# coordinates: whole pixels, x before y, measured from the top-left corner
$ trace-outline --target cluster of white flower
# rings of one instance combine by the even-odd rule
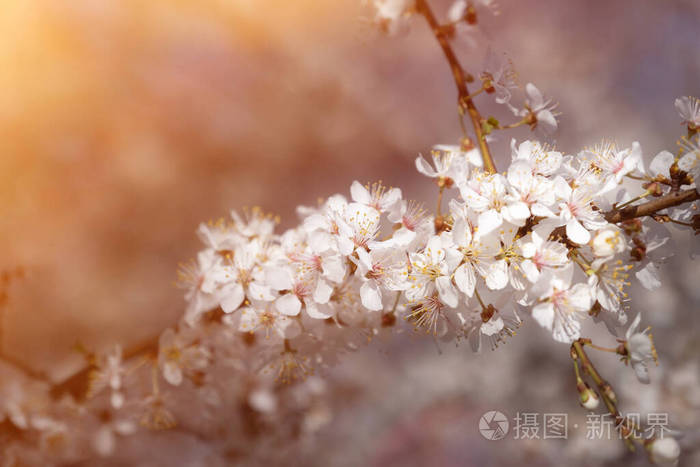
[[[700,176],[700,102],[686,96],[675,101],[688,134],[677,157],[664,150],[645,168],[639,143],[624,149],[608,142],[568,156],[538,141],[511,142],[510,164],[503,174],[489,171],[483,155],[466,136],[460,145],[436,145],[429,161],[421,156],[415,160],[417,171],[435,181],[439,193],[437,212],[428,212],[420,203],[405,199],[399,188],[353,182],[349,198],[337,193],[315,207],[299,207],[300,225],[276,234],[277,219],[256,209],[198,227],[198,234],[205,246],[195,261],[179,268],[179,285],[186,290],[187,307],[178,326],[165,330],[151,350],[124,353],[119,346],[98,355],[86,352],[88,391],[76,390],[70,382],[52,387],[10,374],[0,385],[0,425],[11,426],[15,433],[0,432],[5,456],[12,461],[39,465],[46,461],[77,462],[89,458],[79,446],[88,443],[100,456],[114,455],[117,440],[144,427],[155,429],[170,428],[178,422],[217,441],[219,452],[264,458],[266,444],[249,442],[263,431],[268,444],[316,430],[327,421],[322,380],[312,375],[337,361],[342,353],[360,348],[377,335],[400,329],[402,322],[439,340],[467,340],[474,351],[497,348],[530,317],[560,342],[580,344],[583,320],[602,321],[620,342],[619,353],[643,383],[649,381],[648,363],[657,359],[648,330],[638,332],[639,314],[627,329],[628,290],[634,277],[649,290],[661,285],[656,264],[663,260],[669,237],[663,223],[678,223],[700,231],[696,184]],[[475,124],[484,134],[522,124],[549,133],[557,129],[555,106],[531,83],[526,85],[524,105],[512,106],[512,90],[517,87],[511,63],[490,52],[481,75],[482,90],[523,120],[503,128],[493,117]],[[374,0],[379,23],[393,24],[424,4],[420,0]],[[474,5],[495,8],[492,0],[455,1],[448,13],[451,25],[474,22]],[[678,459],[676,441],[659,440],[651,449],[653,459]],[[598,406],[599,396],[576,372],[582,405],[590,410]],[[635,209],[655,199],[671,201],[640,214]],[[642,187],[628,193],[624,180],[642,180]]]
[[[351,336],[371,336],[401,313],[413,325],[441,338],[470,337],[476,350],[484,337],[495,345],[520,325],[520,315],[530,315],[558,341],[570,343],[580,337],[581,321],[590,315],[605,322],[614,333],[626,322],[625,305],[632,276],[649,289],[660,285],[653,259],[663,258],[657,251],[668,239],[656,222],[609,223],[605,215],[635,201],[620,184],[625,176],[658,178],[675,163],[666,151],[656,156],[647,175],[638,143],[623,149],[608,143],[567,156],[535,141],[511,142],[511,167],[503,174],[485,172],[477,166],[479,150],[462,152],[452,146],[438,146],[432,155],[432,165],[421,156],[415,161],[418,171],[436,180],[441,192],[451,190],[456,196],[448,201],[449,212],[431,216],[415,202],[403,199],[401,189],[353,182],[349,198],[335,194],[317,208],[300,208],[301,226],[275,236],[273,219],[257,214],[244,221],[209,223],[198,230],[207,247],[199,254],[197,267],[184,275],[189,286],[186,320],[191,325],[213,309],[223,310],[225,323],[244,333],[259,334],[270,347],[291,348],[315,362],[325,362],[336,349],[357,346]],[[673,210],[681,218],[693,217],[695,206],[691,204]],[[689,177],[681,188],[695,187]],[[689,152],[681,161],[698,155]]]
[[[668,241],[660,218],[698,219],[697,204],[690,203],[653,213],[657,218],[612,219],[646,197],[663,197],[671,191],[694,190],[700,152],[691,138],[685,142],[686,153],[676,157],[665,151],[655,157],[646,171],[638,143],[622,149],[608,143],[567,156],[536,141],[511,142],[511,163],[504,174],[483,171],[478,149],[463,151],[457,146],[439,145],[432,153],[432,164],[421,156],[416,159],[417,171],[436,182],[440,198],[437,214],[429,214],[420,204],[403,198],[401,189],[353,182],[349,199],[338,193],[316,207],[299,207],[300,225],[276,235],[277,219],[257,209],[199,226],[198,233],[205,246],[193,263],[180,267],[180,285],[186,289],[187,307],[180,325],[161,334],[155,358],[124,360],[120,346],[103,355],[88,354],[90,364],[88,397],[97,411],[88,419],[71,398],[45,412],[30,408],[18,385],[8,385],[0,418],[20,430],[37,430],[41,444],[75,446],[70,423],[92,426],[92,446],[102,455],[113,454],[117,438],[136,432],[139,424],[152,428],[170,428],[181,418],[191,423],[218,418],[221,407],[244,404],[263,418],[285,415],[284,404],[300,386],[307,400],[320,394],[321,380],[307,377],[335,362],[341,353],[358,348],[380,333],[398,328],[402,320],[439,340],[467,339],[474,350],[500,345],[530,316],[559,342],[571,343],[579,338],[582,320],[602,320],[623,344],[620,353],[642,382],[649,382],[648,363],[657,357],[647,330],[638,333],[639,315],[624,334],[619,329],[626,321],[627,290],[633,277],[648,289],[660,285],[655,262],[664,257],[658,250]],[[646,191],[633,198],[621,184],[625,177],[644,180]],[[171,390],[162,389],[159,374],[145,375],[134,371],[143,366],[158,371]],[[598,404],[596,393],[584,384],[586,408]],[[8,451],[22,458],[27,440]],[[319,424],[318,414],[299,423],[313,428]],[[247,418],[224,421],[239,430]],[[178,410],[199,411],[200,417],[177,414]],[[440,212],[444,193],[455,195],[446,200],[447,211]],[[49,387],[43,387],[41,395],[47,399]]]

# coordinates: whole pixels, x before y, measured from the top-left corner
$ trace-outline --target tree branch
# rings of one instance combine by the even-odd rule
[[[462,66],[456,56],[451,46],[443,28],[439,24],[428,3],[427,0],[417,0],[416,5],[417,9],[426,19],[446,58],[450,66],[458,92],[458,101],[460,113],[466,110],[472,122],[475,134],[478,140],[485,168],[488,172],[495,173],[496,168],[484,135],[482,129],[481,124],[482,118],[476,107],[468,90],[466,82],[466,74]]]
[[[605,219],[611,223],[617,223],[636,218],[650,216],[661,210],[697,200],[700,199],[700,193],[695,189],[689,189],[677,192],[674,192],[648,202],[633,206],[629,206],[622,209],[613,209],[605,214]]]

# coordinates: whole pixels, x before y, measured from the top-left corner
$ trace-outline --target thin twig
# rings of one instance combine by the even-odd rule
[[[495,173],[496,168],[484,135],[481,126],[482,118],[475,105],[470,95],[466,82],[466,74],[462,66],[456,56],[442,27],[440,25],[426,0],[417,0],[416,5],[417,9],[426,19],[444,54],[450,66],[458,92],[458,103],[460,109],[466,108],[472,123],[476,137],[478,141],[484,163],[484,167],[488,172]]]

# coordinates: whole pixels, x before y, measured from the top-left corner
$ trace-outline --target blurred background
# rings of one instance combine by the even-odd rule
[[[182,293],[173,286],[177,264],[194,256],[200,247],[194,232],[199,222],[228,215],[230,209],[257,205],[282,216],[282,229],[296,224],[295,207],[347,189],[354,179],[400,186],[405,196],[434,203],[434,187],[415,172],[413,159],[437,143],[458,143],[454,84],[438,47],[421,18],[413,18],[396,34],[387,37],[371,24],[372,11],[357,0],[124,0],[120,2],[97,0],[6,2],[0,5],[0,239],[0,269],[24,268],[25,277],[12,283],[0,320],[1,353],[58,381],[70,375],[80,360],[70,348],[77,340],[94,349],[118,342],[128,346],[148,339],[177,321],[183,309]],[[519,412],[565,412],[585,428],[585,414],[577,405],[567,348],[551,343],[542,330],[528,323],[506,348],[473,356],[467,347],[437,349],[433,341],[404,336],[354,354],[328,376],[337,393],[333,419],[310,450],[306,465],[562,465],[619,465],[619,461],[645,462],[641,456],[626,456],[621,441],[586,442],[584,428],[564,440],[484,440],[477,430],[479,417],[487,410],[499,410],[513,417]],[[478,74],[488,45],[512,58],[522,86],[530,81],[559,103],[560,129],[549,141],[569,154],[610,137],[623,146],[640,140],[647,161],[663,148],[673,150],[682,128],[672,102],[677,96],[700,94],[700,3],[696,0],[540,1],[499,0],[499,16],[481,13],[475,48],[462,38],[456,44],[467,70]],[[678,254],[663,267],[664,287],[651,295],[638,289],[630,310],[652,325],[662,362],[645,388],[611,355],[598,359],[629,410],[668,412],[673,426],[686,431],[683,465],[700,465],[694,446],[700,438],[700,366],[699,357],[700,265],[688,260],[689,243],[699,241],[686,233],[675,236]],[[497,166],[510,159],[509,140],[532,137],[520,128],[494,144]],[[508,112],[481,96],[477,102],[484,114],[508,118]],[[443,18],[450,1],[430,2]]]

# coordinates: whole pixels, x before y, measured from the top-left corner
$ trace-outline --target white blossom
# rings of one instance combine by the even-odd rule
[[[641,148],[638,142],[634,142],[631,148],[619,150],[615,144],[608,143],[604,143],[589,150],[583,151],[580,157],[586,160],[589,165],[595,170],[600,172],[600,176],[604,182],[599,193],[606,193],[612,190],[620,184],[624,176],[636,171],[640,173],[644,172]]]
[[[460,260],[459,254],[452,244],[451,240],[447,235],[431,237],[422,253],[409,253],[410,271],[408,278],[409,286],[406,291],[407,298],[411,301],[417,301],[437,291],[440,301],[453,308],[457,306],[459,300],[457,290],[452,282],[451,276]]]
[[[522,255],[525,259],[522,261],[521,266],[526,276],[532,283],[536,283],[544,270],[551,270],[565,266],[569,261],[567,256],[568,251],[564,245],[560,242],[547,240],[548,232],[549,229],[535,228],[528,237],[526,237],[519,242]]]
[[[656,352],[650,335],[648,334],[649,328],[638,333],[638,329],[641,319],[641,313],[639,313],[631,323],[625,334],[626,344],[629,355],[629,361],[634,370],[638,380],[643,383],[648,384],[650,381],[649,377],[648,362],[652,361],[656,361]]]
[[[596,257],[609,257],[624,252],[626,248],[626,244],[622,230],[614,225],[609,224],[596,232],[591,242],[591,247],[593,252]]]
[[[538,296],[538,302],[532,307],[532,317],[544,328],[552,332],[553,338],[558,342],[570,343],[580,337],[580,321],[590,309],[593,303],[591,289],[587,284],[581,283],[572,284],[574,269],[573,263],[563,268],[547,272],[541,276],[533,291],[534,295]]]
[[[682,119],[682,123],[695,128],[700,127],[700,100],[694,97],[688,96],[682,96],[684,97],[677,98],[674,103],[677,110]]]
[[[396,203],[400,202],[402,197],[400,188],[386,188],[380,183],[369,184],[364,186],[355,180],[351,187],[351,194],[353,201],[374,208],[381,213],[387,211],[393,207]]]
[[[408,272],[408,264],[406,258],[395,251],[389,250],[374,250],[367,252],[362,249],[358,249],[357,274],[363,281],[360,291],[361,302],[367,309],[377,311],[383,309],[382,290],[389,291],[398,291],[405,290],[408,286],[407,278]]]
[[[545,100],[542,94],[534,84],[528,83],[525,87],[525,92],[527,96],[524,110],[512,107],[513,112],[517,115],[526,118],[530,115],[534,116],[535,120],[534,124],[545,134],[550,134],[556,131],[557,127],[557,123],[555,111],[556,105],[550,100]]]
[[[560,209],[560,218],[562,222],[566,227],[566,233],[569,239],[580,244],[585,244],[589,242],[590,238],[590,234],[589,230],[595,230],[604,227],[607,223],[599,212],[594,207],[593,202],[597,192],[595,187],[587,186],[586,185],[573,188],[561,177],[557,177],[554,182],[554,188],[557,196],[561,201],[559,205]]]
[[[650,456],[653,463],[659,466],[666,467],[677,467],[680,454],[680,447],[677,441],[673,437],[667,437],[656,439],[651,443]]]
[[[495,92],[495,101],[500,104],[505,104],[509,103],[512,96],[511,90],[517,88],[516,75],[512,62],[503,56],[499,56],[489,48],[487,52],[481,78],[486,84],[490,84],[493,88],[491,92]]]
[[[161,370],[166,381],[172,385],[177,386],[181,384],[183,379],[183,371],[194,370],[200,370],[207,366],[209,356],[209,352],[205,349],[197,345],[193,340],[193,336],[188,332],[176,333],[172,328],[168,328],[161,335],[159,341],[159,346],[158,363]]]

